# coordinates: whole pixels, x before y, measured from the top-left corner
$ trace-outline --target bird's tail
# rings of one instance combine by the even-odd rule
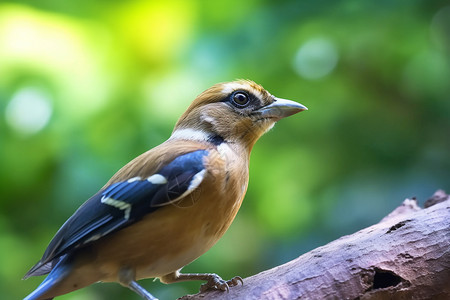
[[[24,300],[50,300],[56,296],[53,289],[58,288],[59,284],[67,278],[70,273],[71,268],[71,264],[67,262],[67,257],[65,257],[59,261],[50,273],[46,278],[32,293],[27,296]]]

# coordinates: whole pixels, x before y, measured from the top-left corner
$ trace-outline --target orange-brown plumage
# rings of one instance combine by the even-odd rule
[[[158,277],[164,283],[186,280],[207,280],[206,288],[228,289],[228,285],[236,284],[236,279],[226,282],[213,274],[180,274],[179,270],[204,253],[218,241],[228,228],[239,210],[248,185],[248,169],[250,152],[257,139],[274,125],[276,121],[306,108],[294,102],[275,98],[254,82],[241,80],[236,82],[217,84],[199,95],[179,119],[171,136],[167,141],[137,157],[117,172],[100,191],[85,203],[63,226],[52,241],[42,259],[26,276],[41,275],[49,265],[53,270],[41,286],[25,299],[45,299],[57,296],[99,281],[117,281],[133,290],[146,299],[156,299],[138,285],[135,281],[143,278]]]

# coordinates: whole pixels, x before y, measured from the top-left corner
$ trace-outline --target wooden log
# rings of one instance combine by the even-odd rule
[[[287,263],[244,279],[244,284],[232,287],[229,292],[214,291],[184,296],[181,300],[264,299],[450,299],[450,196],[439,190],[432,198],[427,201],[424,209],[418,207],[415,199],[408,199],[379,223],[350,235],[342,237],[326,245],[315,249]]]

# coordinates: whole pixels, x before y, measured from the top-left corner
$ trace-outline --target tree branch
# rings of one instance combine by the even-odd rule
[[[424,209],[419,208],[415,199],[408,199],[379,223],[350,235],[342,237],[324,246],[315,249],[287,263],[244,279],[244,285],[232,287],[229,293],[217,291],[185,296],[179,299],[187,300],[210,299],[218,300],[225,299],[432,299],[450,299],[450,196],[439,190],[433,197],[426,202]]]

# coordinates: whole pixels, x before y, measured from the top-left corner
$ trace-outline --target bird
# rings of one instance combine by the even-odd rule
[[[275,97],[258,84],[249,80],[237,80],[216,84],[198,95],[178,120],[171,135],[166,141],[135,158],[115,173],[103,187],[76,210],[74,214],[63,224],[50,242],[41,259],[26,274],[23,279],[48,274],[42,283],[23,300],[39,300],[50,299],[99,282],[117,282],[133,291],[145,300],[156,300],[154,296],[139,284],[138,279],[157,278],[164,284],[194,280],[206,281],[200,286],[200,291],[213,290],[229,291],[229,288],[244,282],[240,276],[225,281],[215,273],[198,274],[181,273],[181,269],[209,250],[229,228],[241,205],[248,186],[250,153],[256,141],[279,120],[308,109],[303,105],[293,101]]]

